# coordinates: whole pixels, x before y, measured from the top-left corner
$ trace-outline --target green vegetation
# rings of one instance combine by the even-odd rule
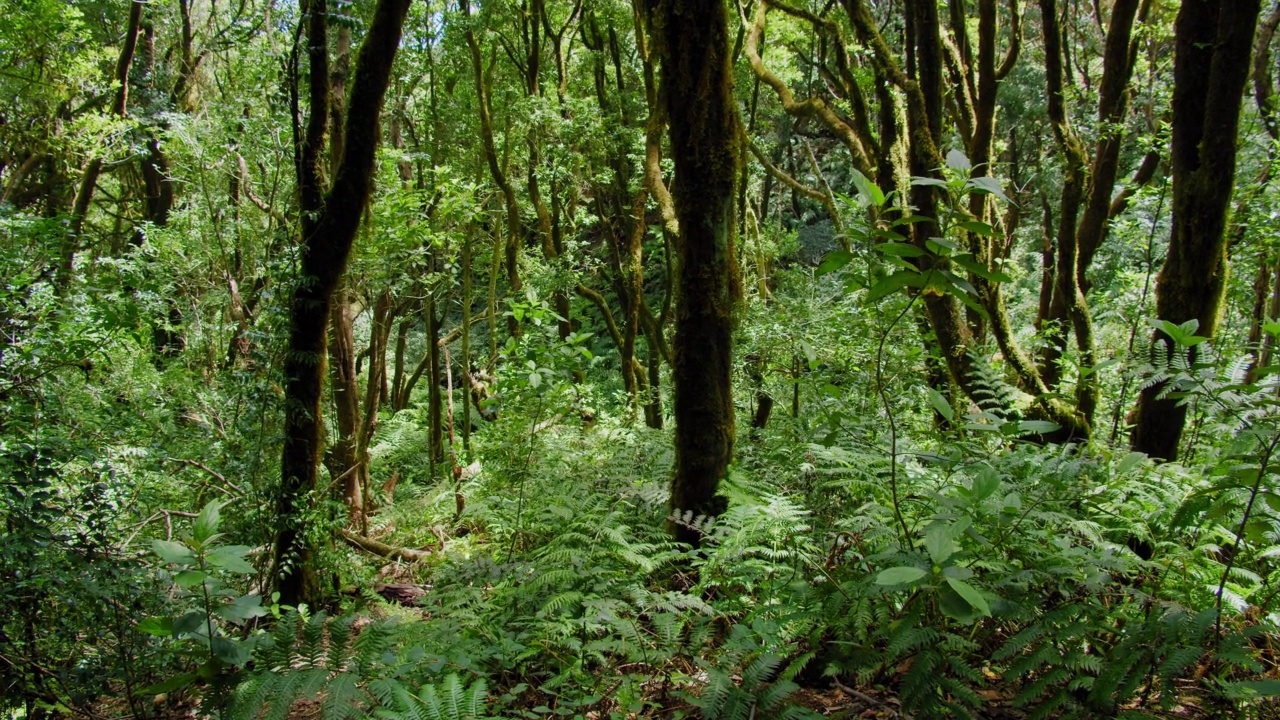
[[[14,0],[0,36],[0,716],[24,720],[188,717],[351,720],[890,718],[1272,718],[1280,711],[1280,261],[1272,182],[1280,133],[1272,46],[1280,9],[1254,0],[936,0],[724,3],[701,0],[274,0],[153,2]]]

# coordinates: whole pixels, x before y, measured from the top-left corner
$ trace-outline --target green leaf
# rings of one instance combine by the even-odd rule
[[[953,252],[961,250],[958,244],[948,239],[940,237],[926,239],[926,247],[935,254],[944,255],[949,253],[943,253],[940,249],[945,249]]]
[[[261,596],[255,595],[245,595],[225,604],[219,606],[214,609],[214,613],[226,620],[240,625],[246,620],[256,617],[268,615],[268,610],[261,606]]]
[[[898,566],[881,571],[876,578],[875,583],[879,585],[901,585],[915,582],[925,577],[928,574],[923,570],[919,568],[910,566]]]
[[[955,414],[953,409],[942,394],[932,388],[927,389],[929,400],[936,411],[950,423],[954,421]]]
[[[919,176],[913,176],[910,183],[915,186],[936,186],[947,187],[947,181],[935,178]]]
[[[1238,698],[1260,697],[1269,697],[1280,696],[1280,680],[1272,679],[1263,679],[1265,680],[1245,681],[1226,683],[1228,694]]]
[[[971,491],[975,502],[979,502],[991,496],[1000,487],[1000,478],[998,472],[990,466],[985,466],[973,480]]]
[[[923,287],[923,276],[919,272],[912,270],[901,270],[880,280],[870,289],[867,299],[872,302],[880,299],[904,287]]]
[[[954,526],[936,523],[926,532],[925,541],[926,549],[935,565],[940,565],[957,552],[959,548],[955,541]]]
[[[1159,319],[1151,321],[1152,326],[1163,332],[1177,344],[1186,347],[1192,347],[1208,340],[1208,337],[1193,334],[1198,328],[1198,320],[1193,318],[1182,324],[1178,324]]]
[[[973,177],[968,181],[967,185],[976,191],[988,193],[996,196],[1007,202],[1012,202],[1004,192],[999,181],[994,178],[987,176]]]
[[[1122,475],[1133,469],[1147,459],[1147,455],[1141,452],[1133,451],[1125,455],[1117,464],[1114,470],[1114,475]]]
[[[217,501],[210,501],[203,508],[193,523],[192,537],[199,543],[205,543],[217,532],[220,521],[220,510],[223,504]]]
[[[178,565],[197,565],[197,559],[190,549],[186,545],[177,542],[160,540],[152,540],[152,551],[165,562]]]
[[[872,205],[879,207],[885,205],[886,197],[880,188],[863,175],[860,171],[853,169],[852,174],[852,180],[859,194],[866,201]]]
[[[209,552],[205,557],[209,565],[222,568],[228,571],[241,574],[253,574],[255,569],[245,558],[246,554],[252,549],[247,546],[237,545],[233,546],[220,546]]]
[[[984,222],[970,220],[957,223],[956,226],[965,230],[973,234],[989,237],[1001,237],[1003,236],[989,224]]]
[[[1061,426],[1054,422],[1037,420],[1024,420],[1017,423],[1017,430],[1019,434],[1045,434],[1054,432],[1060,429]]]
[[[957,579],[950,577],[945,578],[948,585],[975,610],[985,617],[991,614],[989,605],[984,597],[972,586],[962,580]]]
[[[167,693],[188,686],[198,678],[197,674],[193,672],[186,672],[150,686],[148,686],[137,691],[140,695],[157,695]]]
[[[972,168],[972,164],[968,157],[961,151],[954,149],[947,153],[945,161],[947,167],[953,170],[963,172],[969,172]]]
[[[992,282],[1009,282],[1013,279],[1008,274],[990,269],[985,264],[980,262],[970,253],[958,255],[952,257],[953,261],[960,265],[973,274]]]
[[[208,577],[208,573],[198,570],[185,570],[178,573],[174,579],[174,583],[183,588],[190,589],[200,585]]]
[[[214,656],[226,664],[239,667],[248,662],[249,658],[249,653],[242,643],[233,639],[224,637],[214,637],[212,643],[212,651]]]
[[[529,385],[533,388],[537,388],[541,383],[541,374],[535,371],[528,375],[528,381]]]
[[[816,270],[817,276],[822,276],[842,269],[852,261],[854,255],[848,251],[841,249],[837,249],[832,251],[826,255]]]
[[[173,621],[173,635],[179,638],[197,633],[207,629],[207,622],[208,618],[204,612],[196,610],[192,610],[180,616]]]
[[[900,257],[919,257],[925,254],[923,250],[917,246],[905,243],[895,242],[888,242],[884,243],[880,243],[874,246],[875,250],[886,255]]]
[[[164,616],[157,617],[148,617],[138,622],[137,629],[142,632],[159,637],[167,637],[173,635],[173,630],[174,622],[172,617]]]
[[[934,219],[920,215],[907,215],[894,220],[890,223],[890,227],[899,227],[905,225],[920,223],[935,223]]]
[[[1266,505],[1273,511],[1280,512],[1280,496],[1273,492],[1263,491],[1261,494]]]

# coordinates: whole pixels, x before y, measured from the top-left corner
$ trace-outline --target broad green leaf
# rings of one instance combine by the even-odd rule
[[[1002,235],[989,224],[984,222],[970,220],[957,223],[957,226],[973,234],[989,237],[1002,237]]]
[[[226,664],[239,667],[248,662],[249,654],[243,643],[227,637],[214,637],[212,643],[213,655]]]
[[[951,565],[942,569],[942,575],[947,578],[953,578],[959,580],[966,580],[974,576],[974,572],[970,568],[959,565]]]
[[[875,250],[883,254],[898,257],[919,257],[925,254],[923,250],[917,246],[905,243],[895,242],[888,242],[875,245]]]
[[[219,617],[234,623],[239,624],[246,620],[268,614],[267,609],[261,606],[261,597],[256,595],[245,595],[225,604],[216,607],[214,611]]]
[[[911,184],[917,186],[939,186],[943,187],[947,186],[947,181],[935,178],[919,176],[916,176],[911,178]]]
[[[991,614],[989,606],[985,598],[972,586],[962,580],[957,579],[950,577],[945,578],[948,585],[975,610],[987,617]]]
[[[909,270],[900,270],[880,280],[870,289],[867,299],[872,302],[880,299],[904,287],[923,287],[923,277],[920,272]]]
[[[172,635],[174,622],[172,617],[164,616],[158,617],[148,617],[138,622],[137,629],[142,632],[159,637],[166,637]]]
[[[940,237],[926,239],[926,247],[935,254],[944,255],[950,254],[940,251],[944,249],[954,252],[960,251],[959,245],[949,239]]]
[[[917,215],[909,215],[896,219],[890,223],[890,227],[898,227],[904,225],[920,223],[932,223],[936,220],[925,216]]]
[[[1012,202],[1007,196],[998,180],[988,176],[970,178],[967,184],[976,191],[989,193],[998,197],[1007,202]]]
[[[203,508],[193,523],[192,537],[199,543],[205,543],[217,532],[220,521],[220,511],[222,503],[215,501],[210,501]]]
[[[1273,492],[1267,491],[1263,491],[1262,494],[1263,499],[1267,506],[1273,511],[1280,512],[1280,496]]]
[[[954,422],[955,416],[954,410],[950,405],[942,394],[932,388],[927,388],[928,396],[931,404],[939,414],[949,422]]]
[[[953,149],[947,152],[945,161],[948,168],[957,171],[966,172],[972,169],[972,164],[968,157],[963,152]]]
[[[937,523],[930,527],[925,536],[925,546],[934,564],[941,565],[960,549],[955,541],[955,535],[954,526]]]
[[[245,558],[246,554],[252,549],[247,546],[234,545],[236,546],[220,546],[209,552],[206,556],[206,560],[210,565],[222,568],[228,571],[240,574],[253,574],[255,569]]]
[[[193,565],[197,563],[197,559],[191,550],[186,545],[177,542],[160,540],[152,540],[152,551],[165,562],[180,565]]]
[[[877,576],[875,582],[880,585],[898,585],[912,583],[924,578],[927,574],[925,571],[919,568],[910,566],[898,566],[881,571]]]
[[[1032,420],[1024,420],[1017,423],[1017,432],[1025,434],[1045,434],[1054,432],[1060,429],[1061,426],[1056,423],[1048,421]]]
[[[991,496],[1000,487],[1000,478],[998,473],[993,467],[985,466],[974,479],[972,483],[972,492],[974,501],[979,502]]]
[[[1147,458],[1146,454],[1141,452],[1133,451],[1125,455],[1117,464],[1114,471],[1114,475],[1122,475],[1135,468]]]
[[[837,249],[832,251],[825,256],[815,272],[819,276],[825,275],[839,270],[843,268],[851,262],[854,256],[848,251],[841,249]]]
[[[528,383],[532,388],[536,388],[540,386],[542,379],[540,373],[535,371],[528,375]]]
[[[852,174],[852,180],[859,193],[865,201],[877,207],[885,205],[886,197],[880,188],[863,175],[860,171],[853,169]]]
[[[179,638],[184,636],[196,634],[207,630],[207,623],[208,619],[204,612],[196,610],[192,610],[180,616],[173,621],[173,635]]]
[[[178,573],[174,579],[174,583],[183,588],[190,589],[200,585],[208,577],[208,573],[198,570],[185,570]]]
[[[971,253],[965,253],[964,254],[953,256],[952,259],[973,274],[992,282],[1009,282],[1013,279],[1005,273],[992,270],[983,263],[979,262]]]
[[[968,624],[972,623],[982,616],[968,601],[949,586],[942,586],[938,592],[938,606],[944,615],[961,623]]]

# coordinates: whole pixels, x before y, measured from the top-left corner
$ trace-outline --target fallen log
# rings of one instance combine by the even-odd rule
[[[397,547],[366,537],[362,536],[345,529],[340,529],[339,534],[347,543],[358,549],[393,560],[409,562],[417,562],[425,560],[431,557],[431,552],[408,548]]]
[[[380,584],[374,584],[374,591],[387,601],[409,607],[417,606],[419,598],[423,597],[432,587],[428,585],[419,585],[395,583],[391,584]]]

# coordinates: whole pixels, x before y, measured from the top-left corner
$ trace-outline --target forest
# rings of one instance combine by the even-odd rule
[[[269,720],[534,720],[910,718],[1280,718],[1280,267],[1279,2],[1231,0],[2,0],[0,54],[0,715],[16,720],[194,718]]]

